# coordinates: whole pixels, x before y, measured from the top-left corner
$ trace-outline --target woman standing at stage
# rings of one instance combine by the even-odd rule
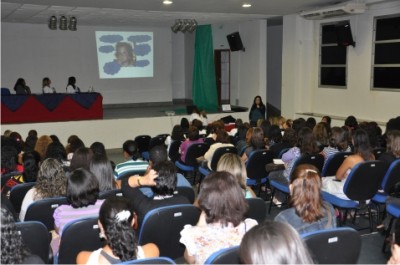
[[[257,123],[258,120],[260,119],[265,120],[266,112],[266,108],[260,96],[256,96],[254,99],[253,104],[250,110],[249,115],[250,124],[252,127],[256,127]]]
[[[80,93],[80,89],[77,85],[76,87],[76,78],[74,76],[70,76],[72,77],[69,77],[68,82],[66,89],[66,92],[71,94],[76,93]]]

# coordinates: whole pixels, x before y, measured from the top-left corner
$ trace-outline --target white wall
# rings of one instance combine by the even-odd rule
[[[384,123],[393,117],[400,115],[400,92],[370,91],[371,73],[373,27],[374,17],[391,14],[399,13],[398,1],[370,6],[366,14],[319,21],[307,21],[297,15],[285,16],[283,22],[282,93],[282,115],[288,118],[295,118],[299,116],[297,113],[309,112],[341,117],[353,115],[362,120],[372,120]],[[348,47],[348,82],[347,89],[318,88],[319,36],[320,24],[335,21],[350,20],[353,37],[356,42],[356,47]]]
[[[281,97],[282,75],[282,25],[278,25],[270,26],[268,24],[267,31],[267,102],[271,104],[276,108],[281,109]]]
[[[115,28],[80,26],[77,32],[54,30],[49,30],[45,24],[41,25],[16,23],[1,23],[2,53],[1,86],[12,88],[19,77],[25,78],[33,93],[41,93],[41,79],[47,75],[53,81],[53,85],[58,92],[64,92],[66,85],[69,76],[76,76],[78,86],[85,92],[92,84],[96,91],[103,94],[103,104],[116,104],[150,102],[172,102],[172,42],[171,31],[169,27],[161,28]],[[115,79],[99,79],[96,50],[95,30],[112,31],[154,31],[154,77],[130,79],[123,78]],[[177,65],[183,63],[178,61]]]

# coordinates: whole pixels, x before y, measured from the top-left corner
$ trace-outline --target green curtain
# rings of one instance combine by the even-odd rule
[[[214,52],[211,25],[202,25],[197,27],[195,39],[195,52],[194,65],[192,89],[193,102],[199,109],[203,109],[209,112],[218,110],[218,102],[216,82],[214,59]]]

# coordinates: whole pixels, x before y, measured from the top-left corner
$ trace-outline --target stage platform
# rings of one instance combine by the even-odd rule
[[[74,134],[78,135],[84,142],[88,146],[97,141],[103,142],[107,149],[121,148],[124,141],[128,139],[132,139],[138,135],[145,134],[153,136],[164,133],[171,133],[173,126],[180,123],[182,117],[190,118],[186,111],[186,105],[176,104],[172,105],[154,104],[154,106],[110,107],[105,106],[103,110],[103,120],[91,120],[41,123],[7,124],[1,125],[1,129],[2,135],[6,129],[18,132],[25,139],[29,130],[34,129],[38,130],[38,135],[49,135],[53,134],[57,135],[62,143],[66,144],[68,137]],[[223,112],[208,113],[208,121],[211,122],[230,115],[236,119],[240,118],[244,121],[248,121],[248,112],[246,108],[236,107],[231,108],[235,110],[244,110],[241,112],[233,112],[229,113]]]

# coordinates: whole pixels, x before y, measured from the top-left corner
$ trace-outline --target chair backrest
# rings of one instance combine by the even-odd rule
[[[200,210],[193,205],[188,204],[186,205],[179,204],[177,205],[162,207],[151,210],[145,215],[139,234],[138,242],[140,246],[149,243],[155,243],[158,247],[160,251],[160,256],[166,256],[175,259],[183,256],[185,248],[184,245],[179,242],[180,238],[180,233],[185,225],[188,224],[195,225],[198,221],[200,214]]]
[[[10,193],[10,201],[13,205],[14,208],[17,213],[19,213],[21,208],[22,203],[26,194],[35,184],[35,182],[27,182],[29,183],[24,183],[18,184],[12,187]]]
[[[382,187],[385,193],[387,194],[391,194],[394,190],[395,185],[399,182],[400,182],[400,159],[397,159],[391,163],[383,179],[382,183]]]
[[[195,192],[193,188],[192,187],[182,186],[177,186],[175,189],[174,194],[179,194],[187,198],[191,204],[193,204],[195,199]]]
[[[346,179],[343,189],[344,192],[349,199],[359,201],[365,201],[371,199],[377,192],[381,185],[383,178],[386,173],[388,168],[388,164],[382,161],[378,161],[368,161],[362,162],[353,167],[350,172]]]
[[[128,264],[176,264],[173,260],[168,257],[157,257],[155,258],[149,258],[134,260],[126,261],[118,264],[121,264],[119,265]]]
[[[152,138],[151,137],[149,144],[148,150],[150,151],[153,147],[161,145],[159,146],[165,146],[165,137],[163,136],[156,136]]]
[[[385,152],[386,152],[386,148],[375,148],[372,150],[376,160],[378,160],[381,154]]]
[[[11,93],[9,89],[10,88],[1,88],[1,95],[10,95]]]
[[[241,248],[239,246],[235,246],[233,247],[225,248],[217,251],[210,255],[204,263],[205,264],[240,264],[239,248]]]
[[[148,151],[149,146],[151,138],[151,136],[149,135],[139,135],[134,138],[136,139],[134,139],[137,144],[139,152],[140,153]]]
[[[225,147],[220,147],[216,149],[212,157],[211,166],[211,170],[216,171],[217,167],[217,165],[220,159],[224,154],[228,153],[232,153],[236,154],[237,152],[237,151],[236,147],[232,146],[229,146]]]
[[[17,222],[16,224],[17,228],[21,233],[22,238],[25,245],[30,253],[38,256],[46,263],[48,262],[50,257],[51,257],[50,253],[50,236],[49,232],[44,224],[40,222],[36,221],[26,221],[24,222]]]
[[[25,217],[24,221],[39,221],[43,223],[47,227],[48,231],[54,230],[54,220],[53,215],[56,208],[61,205],[68,204],[67,197],[57,197],[55,198],[48,198],[36,201],[29,205]]]
[[[260,179],[264,178],[268,176],[268,172],[266,170],[265,165],[273,162],[274,155],[273,151],[264,149],[260,150],[256,150],[252,152],[251,153],[248,158],[246,165],[247,177],[251,179]]]
[[[322,171],[325,160],[324,161],[324,156],[320,154],[303,154],[298,158],[296,160],[292,168],[292,172],[298,165],[303,164],[310,164],[315,166],[319,171],[320,172]]]
[[[267,212],[267,206],[264,200],[258,197],[254,198],[246,198],[246,200],[249,206],[247,213],[245,215],[246,218],[251,218],[257,220],[258,223],[260,223],[266,218]]]
[[[175,163],[175,162],[179,160],[180,156],[179,149],[182,142],[183,141],[173,141],[170,146],[169,149],[168,155],[171,161]]]
[[[98,217],[91,217],[89,218],[84,218],[76,220],[69,222],[64,228],[61,237],[59,250],[57,260],[57,264],[76,264],[76,258],[80,251],[93,251],[98,249],[104,246],[106,240],[101,240],[99,236]]]
[[[316,264],[356,264],[361,250],[361,238],[359,233],[354,229],[346,227],[337,228],[317,231],[309,233],[303,234],[302,238],[308,248],[308,249]]]
[[[346,158],[353,153],[351,152],[338,152],[328,157],[328,159],[326,160],[322,170],[321,174],[323,177],[330,176],[335,176],[337,171],[337,170],[343,162],[345,158]]]
[[[198,167],[198,163],[196,159],[197,158],[202,156],[208,151],[209,147],[209,145],[205,143],[196,143],[192,144],[188,147],[185,159],[185,164],[189,166],[191,166]]]
[[[110,197],[121,196],[123,196],[122,191],[121,189],[114,189],[112,190],[111,190],[100,192],[99,197],[99,199],[106,199]]]

